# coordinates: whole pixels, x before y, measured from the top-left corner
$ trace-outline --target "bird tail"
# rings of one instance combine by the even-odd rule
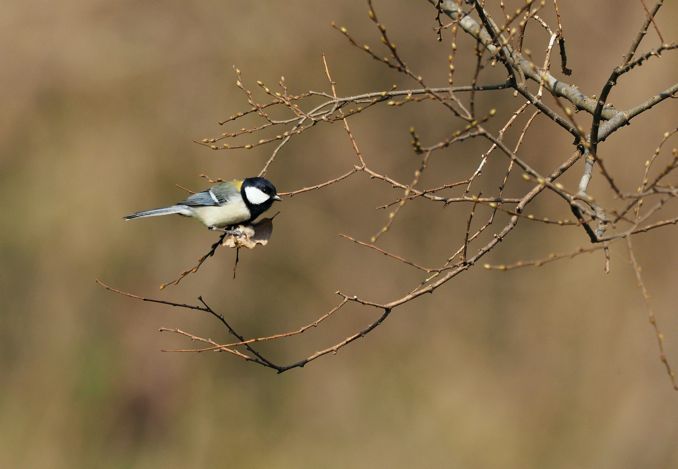
[[[178,214],[191,217],[192,213],[188,207],[184,205],[174,205],[172,206],[138,212],[122,217],[126,220],[130,220],[138,218],[161,216],[173,214]]]

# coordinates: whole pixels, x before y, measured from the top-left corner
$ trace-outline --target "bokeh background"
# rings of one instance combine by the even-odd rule
[[[614,247],[610,274],[605,275],[600,252],[538,269],[501,272],[471,271],[429,296],[399,309],[372,335],[331,356],[283,375],[219,354],[169,354],[159,350],[191,344],[156,330],[164,325],[223,340],[228,336],[211,317],[118,297],[94,284],[97,278],[130,292],[193,303],[200,294],[247,336],[298,328],[334,305],[338,289],[380,301],[394,298],[419,282],[419,274],[336,237],[339,232],[366,239],[384,223],[386,214],[373,208],[399,196],[394,190],[361,176],[321,192],[296,197],[281,203],[274,236],[267,248],[242,253],[237,280],[230,279],[234,255],[225,249],[179,287],[157,290],[206,251],[215,236],[189,220],[170,217],[123,224],[122,215],[184,197],[175,184],[201,190],[200,173],[227,178],[258,173],[272,148],[216,153],[192,142],[222,132],[216,122],[248,106],[234,84],[233,64],[242,69],[246,83],[275,83],[283,74],[292,90],[327,89],[320,56],[326,53],[341,95],[411,85],[350,47],[329,23],[345,24],[360,40],[378,40],[363,1],[328,2],[130,1],[71,0],[60,2],[5,2],[0,17],[0,97],[0,198],[4,210],[0,243],[0,468],[137,467],[447,467],[660,468],[678,466],[678,400],[658,359],[656,343],[624,249]],[[560,2],[574,80],[585,93],[596,94],[630,42],[643,16],[640,1]],[[418,164],[408,145],[411,124],[430,142],[456,127],[436,106],[375,109],[350,121],[367,161],[378,169],[408,181]],[[426,264],[437,264],[460,244],[469,207],[443,207],[417,202],[407,206],[382,245]],[[340,126],[320,126],[287,146],[268,174],[281,190],[291,190],[336,176],[354,164],[350,145]],[[449,41],[435,42],[433,10],[427,2],[379,2],[376,9],[411,65],[433,84],[445,84]],[[673,363],[678,363],[675,227],[637,238],[636,247]],[[637,184],[643,163],[678,116],[670,99],[601,146],[609,165],[628,188]],[[583,230],[523,224],[487,260],[498,263],[533,258],[587,244]],[[373,318],[373,311],[353,307],[309,335],[264,348],[280,362],[299,358],[344,336]],[[670,55],[625,78],[610,100],[619,107],[631,106],[674,82],[678,62]],[[572,151],[570,137],[545,121],[538,121],[524,146],[525,155],[540,168],[549,169]],[[472,167],[484,145],[473,143],[436,155],[424,185],[457,179]],[[483,110],[495,106],[506,119],[519,102],[509,92],[479,96]],[[668,1],[658,21],[667,42],[676,37],[678,4]],[[473,57],[460,53],[457,71],[460,84],[472,73]],[[547,197],[533,206],[534,213],[568,215]],[[545,35],[532,29],[533,54],[543,55]],[[483,75],[488,82],[502,79],[501,69]],[[653,31],[645,48],[658,42]],[[599,183],[593,193],[606,197]],[[472,42],[459,38],[460,49]]]

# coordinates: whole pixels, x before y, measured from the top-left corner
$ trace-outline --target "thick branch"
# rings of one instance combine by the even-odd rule
[[[595,112],[597,101],[585,95],[574,85],[558,80],[549,72],[540,68],[517,51],[513,50],[509,45],[505,45],[515,63],[514,65],[523,73],[525,77],[538,83],[542,83],[555,96],[564,98],[573,104],[577,109],[588,111],[591,115]],[[462,29],[485,46],[490,53],[494,55],[499,54],[499,49],[493,42],[492,36],[488,32],[478,21],[466,14],[454,0],[443,0],[438,7],[451,19],[458,22]],[[603,110],[601,117],[606,120],[615,116],[618,112],[612,106],[608,106]]]

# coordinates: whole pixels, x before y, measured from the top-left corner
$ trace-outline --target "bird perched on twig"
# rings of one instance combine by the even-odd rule
[[[257,217],[270,208],[274,201],[281,200],[274,185],[266,179],[261,177],[253,177],[242,180],[233,180],[216,184],[204,191],[193,194],[183,201],[171,206],[138,212],[124,217],[125,220],[174,214],[196,218],[210,229],[217,230],[253,221]]]

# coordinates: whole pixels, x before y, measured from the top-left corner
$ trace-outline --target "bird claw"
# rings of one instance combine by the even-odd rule
[[[240,238],[244,236],[245,235],[242,230],[238,229],[228,228],[221,228],[213,226],[207,228],[212,231],[217,231],[227,234],[225,235],[234,236]]]

